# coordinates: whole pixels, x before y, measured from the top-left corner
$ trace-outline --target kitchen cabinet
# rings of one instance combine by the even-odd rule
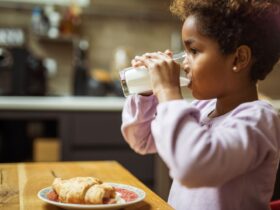
[[[120,131],[121,119],[121,111],[106,111],[100,112],[92,111],[90,112],[77,112],[65,113],[61,115],[60,124],[60,129],[62,148],[61,159],[69,161],[76,160],[115,160],[119,162],[127,168],[141,180],[151,187],[153,187],[154,165],[154,155],[146,155],[144,156],[136,154],[126,143],[123,138]]]
[[[159,159],[156,155],[140,155],[135,153],[124,140],[120,132],[121,120],[121,114],[124,98],[112,97],[25,97],[0,97],[0,121],[3,125],[6,122],[19,121],[24,123],[33,122],[54,122],[56,129],[57,137],[60,141],[60,161],[77,161],[110,160],[116,160],[126,167],[128,170],[152,189],[167,189],[158,182],[162,181],[164,176],[168,177],[167,171],[164,171]],[[18,144],[26,139],[22,132],[11,140]],[[11,150],[8,155],[13,155],[17,150]],[[8,139],[2,139],[2,141],[12,141]],[[17,148],[20,152],[21,147]],[[162,194],[167,194],[164,191]]]

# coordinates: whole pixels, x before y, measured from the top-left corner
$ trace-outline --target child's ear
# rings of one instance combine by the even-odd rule
[[[248,69],[250,67],[252,58],[251,48],[246,45],[241,45],[236,49],[233,70],[236,72],[243,71],[241,70]]]

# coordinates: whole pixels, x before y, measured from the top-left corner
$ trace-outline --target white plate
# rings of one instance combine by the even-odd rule
[[[144,191],[138,188],[129,185],[114,183],[107,183],[114,187],[128,190],[133,192],[137,194],[139,196],[134,200],[119,204],[100,204],[96,205],[90,204],[72,204],[59,202],[53,201],[48,199],[47,195],[51,190],[52,192],[52,187],[47,187],[40,190],[37,195],[42,200],[47,203],[66,209],[88,209],[86,210],[93,209],[118,209],[137,203],[141,201],[145,198],[146,194]]]

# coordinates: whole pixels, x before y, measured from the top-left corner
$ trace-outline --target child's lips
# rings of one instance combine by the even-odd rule
[[[187,77],[190,81],[187,87],[189,87],[190,88],[192,84],[192,78],[190,74],[188,74]]]
[[[187,87],[190,88],[191,88],[192,84],[192,82],[191,80]]]

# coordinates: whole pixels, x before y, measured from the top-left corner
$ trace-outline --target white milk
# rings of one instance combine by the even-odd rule
[[[129,94],[134,94],[146,92],[151,91],[152,87],[151,88],[151,83],[148,71],[144,68],[132,68],[125,72],[125,77],[127,85],[129,92]]]
[[[125,96],[142,93],[149,92],[153,89],[152,88],[150,79],[148,71],[145,67],[139,67],[137,68],[131,67],[127,68],[123,69],[125,70],[120,71],[120,75],[122,88]],[[181,52],[173,55],[173,60],[179,64],[183,64],[182,63],[186,56],[186,52]],[[187,86],[190,82],[190,80],[184,76],[185,77],[180,76],[180,86]]]
[[[125,96],[142,93],[149,92],[152,90],[151,82],[150,80],[149,73],[147,69],[143,67],[137,68],[129,67],[131,68],[124,69],[123,75],[122,82],[123,89]],[[184,77],[180,77],[180,86],[187,86],[190,82],[189,78]]]

